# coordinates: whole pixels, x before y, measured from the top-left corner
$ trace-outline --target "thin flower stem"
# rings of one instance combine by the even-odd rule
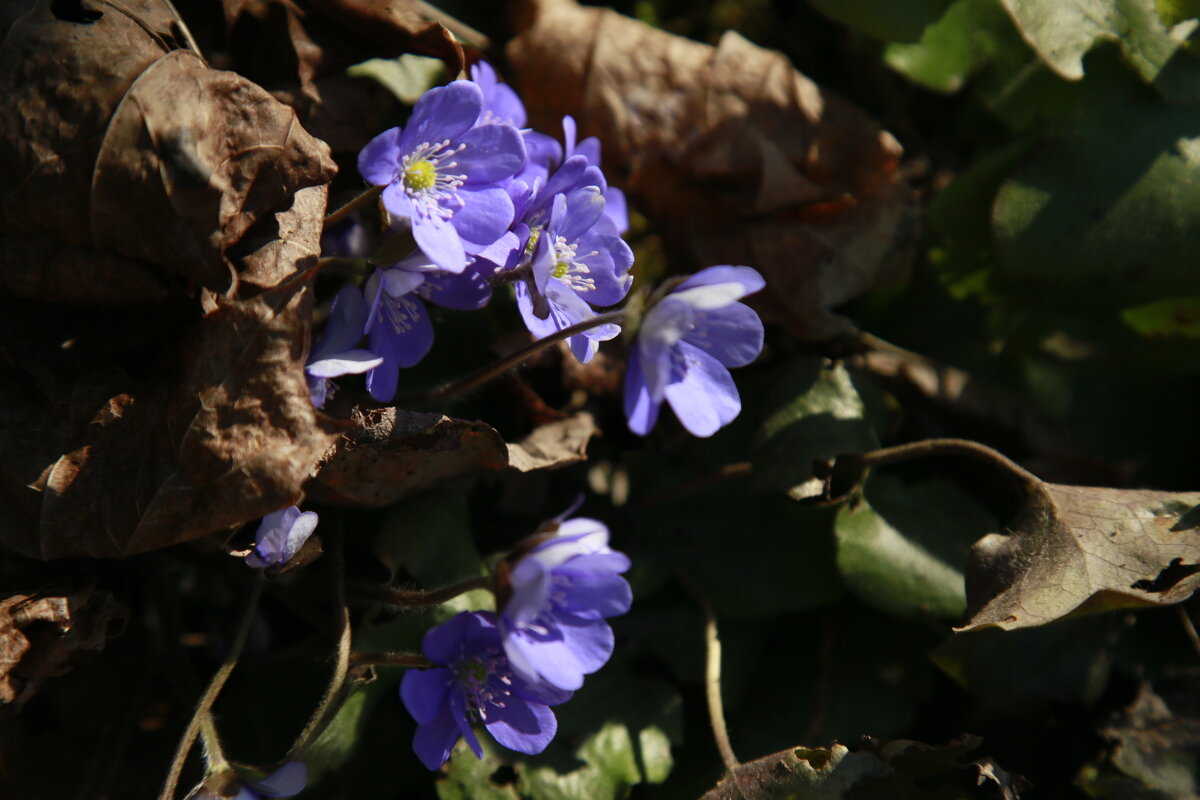
[[[359,598],[387,604],[411,607],[438,605],[462,594],[477,589],[492,589],[492,576],[478,576],[443,588],[431,590],[413,590],[373,587],[357,587],[354,594]]]
[[[1187,611],[1183,605],[1177,605],[1177,612],[1189,640],[1198,655],[1200,655],[1200,636]]]
[[[327,229],[338,223],[363,206],[377,199],[386,187],[382,186],[372,186],[350,201],[325,217],[323,224],[323,229]]]
[[[692,576],[681,568],[676,567],[676,575],[700,608],[704,617],[706,654],[705,669],[705,692],[711,727],[717,748],[728,772],[733,776],[740,765],[731,745],[725,718],[721,693],[721,671],[722,655],[715,611],[708,597]]]
[[[206,710],[200,717],[199,726],[199,732],[207,763],[207,768],[210,773],[222,772],[229,769],[229,763],[224,755],[211,711]]]
[[[418,405],[452,397],[468,392],[501,375],[549,347],[568,338],[604,324],[618,324],[625,318],[625,312],[621,310],[598,315],[561,330],[511,354],[461,380],[449,383],[422,394],[406,396],[397,399],[397,405]]]
[[[331,538],[330,567],[333,573],[333,587],[337,641],[336,658],[333,674],[324,694],[312,716],[290,749],[285,761],[295,760],[316,739],[329,723],[344,698],[347,676],[349,669],[352,634],[349,609],[346,601],[342,530],[339,524]]]
[[[356,665],[371,665],[398,666],[420,668],[432,667],[433,663],[422,655],[413,653],[394,652],[388,653],[371,653],[355,652],[350,654],[350,662]]]
[[[946,454],[969,455],[983,459],[1009,472],[1027,487],[1037,487],[1043,483],[1040,479],[997,451],[974,441],[950,438],[941,438],[918,441],[858,454],[839,457],[839,460],[846,459],[849,463],[863,467],[875,467],[893,464],[917,458]]]
[[[236,665],[250,628],[265,582],[264,575],[257,573],[246,608],[235,634],[233,641],[224,661],[213,676],[198,703],[191,719],[180,740],[158,800],[172,800],[186,759],[206,717],[211,721],[211,709],[217,697]]]

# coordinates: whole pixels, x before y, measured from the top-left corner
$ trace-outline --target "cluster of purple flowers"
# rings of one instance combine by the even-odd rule
[[[604,619],[627,612],[633,599],[629,585],[620,575],[631,566],[627,556],[608,548],[608,529],[599,521],[581,518],[562,522],[555,534],[536,541],[507,573],[508,591],[499,613],[465,611],[427,632],[422,650],[435,668],[409,671],[401,682],[401,699],[418,724],[413,743],[418,758],[431,770],[442,766],[461,737],[479,757],[483,750],[470,726],[481,723],[501,746],[532,755],[543,751],[556,733],[557,721],[550,707],[569,700],[586,675],[598,670],[613,653],[613,633]]]
[[[433,329],[425,303],[466,310],[482,308],[491,298],[493,282],[513,280],[522,314],[529,329],[540,338],[596,315],[592,307],[618,304],[628,292],[633,253],[619,235],[627,227],[623,195],[608,186],[599,168],[599,144],[593,139],[575,145],[573,121],[565,120],[566,146],[525,128],[526,111],[512,88],[498,82],[490,65],[478,64],[472,68],[473,80],[459,80],[431,90],[419,99],[406,126],[381,133],[362,150],[357,161],[363,178],[382,189],[382,202],[394,226],[409,226],[417,252],[377,271],[367,284],[365,332],[370,336],[370,350],[383,360],[368,372],[367,387],[374,398],[386,402],[395,395],[399,369],[417,364],[432,346]],[[619,334],[617,326],[601,326],[571,338],[572,351],[585,362],[594,355],[598,342]]]

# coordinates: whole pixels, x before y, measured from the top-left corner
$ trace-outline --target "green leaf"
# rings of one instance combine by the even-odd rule
[[[1056,0],[1001,0],[1022,34],[1043,61],[1064,78],[1076,81],[1084,76],[1083,56],[1099,42],[1112,41],[1118,44],[1125,58],[1146,83],[1153,84],[1171,101],[1196,103],[1200,99],[1200,91],[1194,84],[1200,68],[1188,55],[1188,39],[1197,29],[1196,21],[1187,21],[1168,27],[1156,6],[1156,0],[1073,0],[1067,3]]]
[[[447,777],[437,783],[441,800],[613,800],[624,797],[633,785],[664,782],[672,768],[671,744],[681,737],[680,698],[664,681],[632,676],[624,664],[611,664],[588,681],[569,703],[554,708],[560,724],[555,739],[541,756],[523,756],[502,749],[483,733],[484,759],[478,760],[462,742],[451,757]],[[506,782],[497,781],[506,765],[515,777]]]
[[[1000,48],[1006,46],[1011,35],[1011,24],[996,0],[955,0],[939,20],[925,28],[918,43],[890,43],[885,50],[884,58],[887,64],[910,79],[933,90],[949,93],[958,91],[972,74],[995,55]]]
[[[443,63],[440,59],[410,54],[406,54],[394,59],[371,59],[347,68],[347,74],[351,77],[369,78],[377,81],[405,104],[412,105],[430,88],[443,82],[445,78]]]
[[[823,490],[823,482],[814,476],[814,462],[831,463],[838,454],[860,452],[877,448],[879,443],[867,416],[867,409],[845,368],[839,364],[830,366],[823,359],[801,358],[789,365],[778,377],[767,399],[766,406],[769,410],[755,437],[754,460],[755,488],[765,491],[784,491],[795,500],[820,496]]]
[[[867,603],[887,613],[902,616],[959,617],[967,605],[962,568],[972,542],[998,528],[992,515],[954,485],[940,480],[908,486],[886,476],[872,475],[866,485],[863,499],[843,505],[837,516],[838,567],[850,591]]]
[[[926,26],[938,19],[950,0],[810,0],[811,4],[821,13],[839,22],[873,37],[886,41],[912,42],[919,39]]]
[[[1128,326],[1143,336],[1150,337],[1177,336],[1191,338],[1200,338],[1200,295],[1187,297],[1174,297],[1127,309],[1121,312],[1121,318]]]
[[[376,540],[375,553],[393,574],[402,569],[419,582],[423,588],[434,588],[487,573],[475,545],[471,532],[465,493],[454,490],[440,490],[410,498],[390,511]]]
[[[636,564],[643,554],[657,563],[683,567],[703,588],[722,617],[751,618],[804,610],[830,604],[843,594],[833,561],[832,509],[800,506],[782,496],[747,494],[727,489],[689,498],[687,502],[639,513],[634,522],[638,547],[628,549]]]
[[[1174,295],[1200,295],[1200,238],[1195,236],[1200,217],[1200,111],[1142,104],[1091,114],[1033,151],[1000,187],[994,203],[993,228],[997,249],[996,284],[1052,305],[1077,307],[1084,302],[1117,309]]]
[[[1007,716],[1028,714],[1030,709],[1053,704],[1094,702],[1105,691],[1113,658],[1113,648],[1123,620],[1110,614],[1066,620],[1051,627],[1004,631],[993,629],[954,634],[929,654],[933,663],[971,694],[977,702],[992,712]]]
[[[375,680],[353,690],[336,714],[323,731],[303,753],[303,759],[309,770],[309,782],[314,785],[325,773],[340,767],[354,755],[369,718],[369,713],[383,696],[393,696],[395,685],[392,681]]]

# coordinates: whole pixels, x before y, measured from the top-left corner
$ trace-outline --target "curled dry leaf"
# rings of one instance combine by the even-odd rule
[[[606,162],[629,171],[628,187],[638,204],[690,253],[698,267],[718,263],[745,263],[758,268],[768,280],[768,291],[750,300],[805,338],[825,338],[849,327],[827,309],[904,273],[918,233],[915,195],[896,173],[902,151],[898,143],[864,113],[796,72],[782,54],[760,48],[729,31],[716,48],[668,34],[606,9],[579,6],[572,0],[525,0],[517,5],[517,35],[507,51],[536,128],[557,131],[563,114],[575,115],[583,133],[601,137]]]
[[[1200,494],[1055,485],[1034,479],[1026,482],[1024,506],[1005,534],[990,534],[976,542],[969,554],[966,573],[969,622],[957,630],[966,631],[989,627],[1012,629],[1041,625],[1067,616],[1116,608],[1174,604],[1187,599],[1200,585]]]
[[[0,213],[0,235],[36,238],[43,249],[48,237],[65,250],[58,258],[81,267],[72,274],[48,258],[34,287],[40,299],[68,300],[74,287],[59,287],[60,282],[88,285],[115,277],[126,279],[124,302],[158,300],[160,288],[138,279],[140,271],[123,260],[146,261],[163,271],[217,290],[229,288],[234,267],[225,254],[261,218],[303,187],[328,184],[336,170],[325,146],[301,129],[292,110],[240,75],[212,69],[179,43],[169,6],[159,0],[142,0],[87,9],[98,17],[88,24],[73,20],[49,0],[43,0],[12,24],[0,45],[0,88],[7,100],[0,112],[0,185],[7,187]],[[78,248],[113,252],[97,259],[95,272]],[[19,257],[23,249],[12,245],[0,253]],[[117,290],[111,284],[98,298]]]
[[[586,460],[587,445],[598,430],[591,414],[581,412],[561,421],[551,422],[538,427],[518,442],[507,444],[509,465],[522,473],[540,469],[552,469]]]
[[[498,433],[484,422],[455,419],[434,413],[412,412],[393,407],[368,411],[323,456],[306,488],[310,497],[321,502],[351,506],[382,507],[447,480],[485,470],[499,470],[511,467],[521,472],[560,467],[586,459],[586,446],[597,430],[591,414],[581,413],[540,426],[519,442],[506,444]]]
[[[69,657],[76,651],[103,649],[108,636],[110,623],[124,620],[127,611],[108,592],[83,590],[68,596],[39,597],[16,593],[0,601],[0,709],[8,711],[19,709],[33,694],[42,681],[66,671]]]
[[[482,422],[453,419],[436,413],[410,412],[395,408],[383,408],[367,412],[358,419],[353,429],[343,434],[320,460],[306,489],[310,497],[322,502],[353,506],[382,507],[448,479],[473,473],[480,469],[497,469],[507,466],[508,454],[505,443],[494,429]]]

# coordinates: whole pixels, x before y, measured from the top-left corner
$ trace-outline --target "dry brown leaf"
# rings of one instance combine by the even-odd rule
[[[448,479],[470,474],[482,469],[501,469],[508,465],[508,451],[499,434],[485,423],[460,420],[433,413],[411,412],[395,408],[383,408],[367,412],[357,420],[354,429],[344,434],[321,459],[306,490],[313,499],[327,503],[352,506],[382,507]]]
[[[42,681],[66,671],[69,658],[74,652],[102,650],[108,637],[110,623],[125,619],[125,610],[108,592],[83,590],[69,596],[35,596],[15,594],[0,601],[0,707],[6,711],[16,710],[31,697]]]
[[[191,52],[180,49],[169,7],[158,0],[134,0],[120,5],[98,4],[99,18],[88,25],[56,16],[49,0],[43,0],[10,27],[0,47],[0,90],[7,99],[0,111],[0,185],[7,187],[0,210],[0,234],[54,239],[64,248],[105,249],[222,291],[229,286],[233,267],[224,254],[259,219],[303,187],[328,184],[336,170],[327,148],[301,129],[292,110],[240,75],[211,69]],[[112,257],[99,258],[97,274],[77,252],[64,256],[82,268],[73,275],[61,270],[42,273],[49,279],[87,284],[112,277]],[[45,299],[62,299],[71,293],[51,285]],[[129,293],[140,297],[138,282],[130,281]]]
[[[768,291],[755,303],[805,338],[823,338],[844,331],[849,325],[827,309],[904,274],[914,246],[918,219],[914,193],[897,177],[901,146],[864,113],[796,72],[782,54],[760,48],[729,31],[716,48],[674,36],[607,9],[580,6],[572,0],[525,0],[517,5],[517,36],[506,49],[535,127],[557,132],[562,114],[575,115],[583,133],[601,138],[605,161],[627,171],[636,204],[654,218],[700,267],[716,263],[744,263],[758,268],[768,280]]]
[[[591,413],[581,412],[566,419],[539,426],[518,442],[507,444],[509,465],[522,473],[542,469],[553,469],[587,460],[587,444],[598,431]]]
[[[1068,616],[1117,608],[1174,604],[1187,599],[1200,585],[1200,494],[1055,485],[1034,480],[1026,483],[1026,500],[1020,516],[1010,524],[1008,534],[990,534],[973,545],[967,564],[968,623],[958,630],[966,631],[989,627],[1012,629],[1041,625]]]

